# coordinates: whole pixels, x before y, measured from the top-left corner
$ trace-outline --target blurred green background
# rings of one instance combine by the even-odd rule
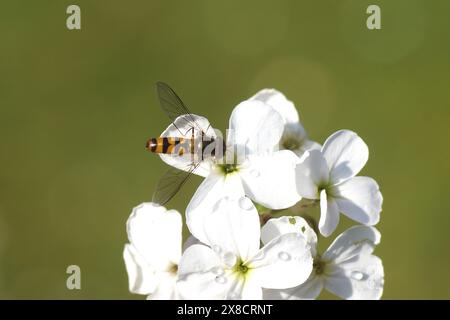
[[[374,177],[380,185],[385,199],[379,228],[383,241],[375,252],[382,258],[385,268],[385,299],[430,298],[450,298],[450,209],[447,197],[450,190],[449,161],[450,75],[450,2],[445,0],[423,1],[412,0],[282,1],[100,1],[7,1],[2,2],[0,15],[0,298],[63,298],[74,299],[143,298],[128,293],[127,277],[122,258],[123,247],[126,242],[125,222],[133,207],[150,199],[156,182],[167,167],[159,158],[144,151],[145,140],[163,131],[170,121],[158,107],[153,84],[160,79],[172,85],[192,110],[209,118],[215,127],[224,130],[233,107],[262,88],[271,87],[281,90],[296,104],[311,138],[322,143],[332,133],[344,127],[356,131],[369,145],[371,156],[362,174]],[[366,28],[366,7],[377,3],[382,9],[382,30],[371,31]],[[168,206],[183,212],[200,179],[195,177]],[[82,30],[69,31],[66,27],[66,7],[74,2],[81,7]],[[66,267],[71,264],[80,265],[82,273],[82,290],[66,290]],[[345,220],[339,231],[352,224]]]

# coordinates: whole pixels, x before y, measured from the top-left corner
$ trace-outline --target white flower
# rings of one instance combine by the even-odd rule
[[[125,245],[123,255],[129,279],[129,289],[132,293],[150,295],[148,299],[175,299],[179,298],[176,286],[178,265],[181,256],[182,236],[182,221],[181,216],[176,210],[167,210],[163,207],[153,203],[144,203],[134,208],[127,222],[127,231],[130,244]]]
[[[340,234],[322,255],[318,254],[316,248],[317,238],[314,232],[302,218],[296,217],[284,217],[269,220],[262,230],[262,239],[264,243],[289,232],[301,229],[311,247],[314,260],[314,269],[306,282],[297,287],[283,290],[264,290],[264,299],[315,299],[320,293],[324,289],[344,299],[380,299],[383,292],[384,278],[384,272],[381,259],[372,254],[374,248],[380,241],[380,234],[374,227],[362,226],[355,226]]]
[[[310,199],[320,199],[321,214],[319,224],[320,233],[325,236],[329,236],[337,227],[339,220],[339,214],[342,213],[352,219],[366,225],[374,225],[379,222],[382,203],[383,199],[376,181],[368,177],[355,177],[363,167],[368,159],[368,149],[365,143],[356,133],[346,130],[341,130],[330,136],[325,142],[321,151],[314,150],[306,152],[297,166],[297,188],[300,196]]]
[[[179,265],[179,276],[178,289],[183,298],[190,299],[262,299],[262,288],[269,288],[280,289],[294,287],[304,282],[310,274],[312,269],[312,259],[309,246],[303,236],[299,233],[287,233],[274,238],[260,249],[260,224],[258,214],[252,202],[248,198],[244,197],[239,200],[233,199],[223,199],[217,203],[213,212],[205,216],[202,235],[206,236],[203,240],[205,244],[195,244],[191,246],[184,252]],[[194,230],[193,235],[198,238]]]
[[[237,158],[235,163],[216,161],[206,158],[194,173],[206,177],[195,193],[186,210],[187,221],[186,222],[193,233],[199,236],[199,240],[203,241],[203,215],[209,215],[217,201],[226,196],[237,199],[246,195],[256,202],[268,208],[275,209],[282,209],[295,205],[301,198],[296,189],[295,167],[299,158],[290,150],[274,151],[283,133],[284,123],[279,113],[270,106],[260,101],[253,100],[242,102],[234,109],[230,118],[229,129],[227,139],[227,154]],[[178,136],[182,133],[189,131],[189,124],[182,119],[170,125],[163,134],[163,136]],[[173,157],[161,154],[162,159],[167,163],[185,171],[191,159],[189,154],[182,157]],[[205,131],[209,128],[209,124],[205,118],[194,116],[199,121],[201,129]],[[210,129],[207,133],[212,135],[214,130]]]
[[[316,142],[309,140],[306,132],[300,120],[298,112],[293,103],[289,100],[280,92],[274,89],[263,89],[249,99],[260,101],[274,108],[281,116],[284,122],[284,129],[283,134],[279,142],[280,149],[285,149],[293,151],[299,157],[307,150],[319,149],[322,147]]]

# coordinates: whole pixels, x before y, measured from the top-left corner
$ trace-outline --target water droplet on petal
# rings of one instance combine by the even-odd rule
[[[258,170],[254,169],[250,171],[250,173],[254,178],[258,178],[260,176],[260,172]]]
[[[222,260],[225,265],[230,268],[231,268],[236,264],[237,260],[237,258],[235,254],[231,252],[227,252],[222,256]]]
[[[214,205],[212,209],[213,212],[215,212],[219,210],[221,206],[222,202],[222,200],[218,201],[214,204]]]
[[[287,252],[279,252],[278,256],[280,260],[286,261],[290,260],[291,257],[290,256]]]
[[[225,284],[227,280],[226,279],[225,277],[221,276],[216,276],[215,281],[220,284]]]
[[[361,272],[357,271],[353,271],[351,274],[351,277],[356,280],[362,280],[364,278],[364,274]]]
[[[215,253],[220,254],[222,250],[220,246],[216,245],[214,245],[213,244],[212,249]]]
[[[219,267],[214,267],[212,270],[213,273],[218,276],[222,276],[224,273],[224,272],[223,268]]]
[[[239,201],[239,205],[242,209],[247,210],[251,210],[253,208],[253,204],[251,200],[250,199],[246,197],[241,197]]]

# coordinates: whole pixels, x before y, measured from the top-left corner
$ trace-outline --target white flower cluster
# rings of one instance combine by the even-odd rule
[[[153,203],[143,203],[134,209],[127,223],[129,243],[125,245],[124,256],[131,292],[148,295],[148,299],[315,299],[323,289],[345,299],[380,299],[383,290],[384,272],[381,260],[371,253],[380,241],[380,233],[372,226],[379,222],[382,199],[377,183],[372,178],[356,176],[368,160],[368,148],[362,139],[353,131],[341,130],[331,135],[322,146],[308,139],[295,107],[282,93],[272,89],[265,89],[238,105],[232,112],[229,126],[234,134],[227,137],[227,144],[245,148],[246,154],[244,161],[225,165],[210,159],[202,163],[194,173],[205,177],[186,209],[186,223],[191,235],[182,246],[182,216],[178,212]],[[299,215],[262,219],[257,207],[266,213],[292,208],[303,198],[315,205],[320,205],[320,218],[317,229]],[[360,223],[339,235],[325,252],[319,252],[317,246],[318,236],[330,236],[338,225],[341,213]],[[183,160],[161,155],[165,162],[178,168],[184,168]],[[177,134],[181,129],[172,124],[162,135]]]

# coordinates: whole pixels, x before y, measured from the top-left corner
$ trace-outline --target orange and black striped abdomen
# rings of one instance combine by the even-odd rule
[[[185,152],[184,148],[181,146],[178,148],[174,148],[178,145],[185,143],[186,139],[182,138],[166,137],[161,137],[157,138],[153,138],[148,141],[146,147],[148,150],[154,153],[172,154],[176,150],[177,153],[181,155]]]

